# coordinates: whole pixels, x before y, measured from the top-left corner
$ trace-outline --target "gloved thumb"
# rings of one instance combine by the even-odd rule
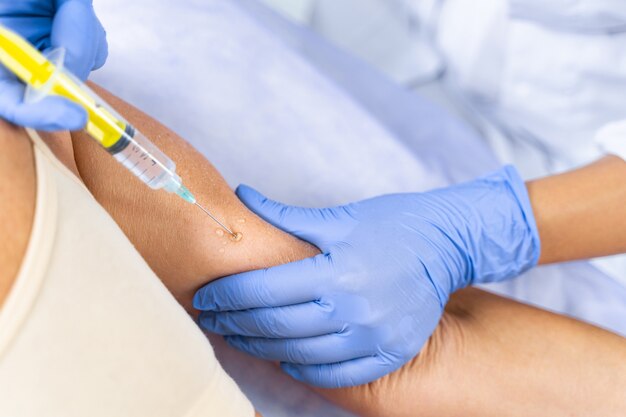
[[[108,52],[105,32],[95,13],[91,0],[57,0],[57,10],[53,21],[51,33],[51,48],[63,47],[66,51],[65,66],[79,78],[83,80],[87,79],[91,71],[103,65]]]
[[[235,193],[248,208],[260,217],[274,226],[313,244],[323,251],[341,238],[340,231],[346,227],[342,224],[343,210],[331,208],[306,208],[286,205],[268,198],[247,185],[240,185]]]

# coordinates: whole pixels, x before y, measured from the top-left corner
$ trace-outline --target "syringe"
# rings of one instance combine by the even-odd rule
[[[176,174],[176,164],[80,80],[63,67],[64,50],[56,50],[46,57],[19,35],[0,24],[0,62],[28,86],[27,100],[36,101],[50,95],[61,96],[80,105],[87,111],[88,119],[85,131],[119,162],[144,183],[153,189],[163,189],[180,197],[186,201],[197,206],[226,231],[235,237],[234,233],[207,210],[199,204],[194,196],[183,184],[180,176]]]

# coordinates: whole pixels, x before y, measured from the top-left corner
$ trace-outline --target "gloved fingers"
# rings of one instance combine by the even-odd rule
[[[0,5],[0,23],[19,34],[30,42],[40,50],[44,50],[50,46],[50,30],[52,23],[52,16],[54,12],[49,4],[44,7],[43,3],[49,3],[39,1],[39,7],[26,9],[21,11],[3,11]],[[17,2],[11,2],[10,8],[14,9]]]
[[[107,35],[105,30],[99,20],[97,21],[98,25],[98,34],[97,51],[94,65],[92,70],[96,70],[104,66],[108,57],[109,50],[108,46]]]
[[[106,42],[103,30],[90,2],[82,0],[67,0],[59,2],[54,18],[50,37],[52,48],[64,47],[67,52],[65,66],[80,79],[85,80],[96,65],[102,42]]]
[[[345,233],[346,226],[352,220],[343,216],[346,214],[342,208],[306,208],[286,205],[268,198],[252,188],[241,184],[236,191],[237,196],[249,209],[274,226],[313,244],[325,252],[335,241],[340,240]]]
[[[6,74],[0,74],[0,117],[16,125],[47,131],[76,130],[83,128],[87,120],[86,112],[79,106],[65,99],[58,97],[49,97],[37,103],[24,103],[23,99],[25,87],[15,79]]]
[[[199,317],[200,326],[211,332],[227,336],[235,335],[249,337],[276,338],[302,338],[318,336],[340,332],[344,326],[342,322],[332,319],[329,314],[329,310],[323,305],[316,302],[311,302],[291,306],[272,308],[263,308],[241,311],[216,313],[212,312],[202,312]]]
[[[347,337],[339,333],[325,335],[307,338],[285,339],[249,338],[238,336],[226,336],[225,339],[229,345],[252,356],[266,360],[308,365],[330,364],[347,361],[365,356],[371,353],[354,344],[350,344]]]
[[[322,289],[331,276],[331,265],[327,255],[319,255],[315,257],[266,269],[242,273],[223,278],[208,284],[202,288],[195,294],[193,302],[195,308],[199,310],[220,311],[229,311],[268,307],[278,307],[314,301],[320,298]]]
[[[50,97],[34,104],[21,104],[16,107],[12,113],[13,117],[12,123],[22,126],[44,131],[82,130],[87,122],[87,114],[82,108],[60,97]]]
[[[290,363],[281,363],[281,368],[290,376],[299,381],[322,388],[332,389],[356,386],[366,384],[384,376],[389,373],[396,370],[380,356],[367,356],[343,362],[337,363],[318,365],[301,365]]]

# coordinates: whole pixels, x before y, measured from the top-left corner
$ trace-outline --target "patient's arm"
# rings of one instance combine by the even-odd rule
[[[362,415],[373,416],[413,417],[418,416],[456,417],[597,416],[623,416],[626,411],[626,380],[625,376],[626,344],[624,339],[592,326],[475,289],[466,289],[453,296],[438,328],[418,357],[398,371],[370,384],[368,388],[359,387],[335,391],[329,390],[322,392],[328,397]]]
[[[315,248],[268,225],[242,205],[213,166],[192,147],[163,126],[122,101],[99,89],[97,91],[162,150],[177,163],[177,172],[202,205],[233,230],[243,234],[243,239],[236,243],[226,234],[222,235],[219,227],[196,207],[165,191],[153,191],[125,170],[83,133],[72,134],[76,162],[83,180],[101,204],[109,211],[155,272],[184,306],[190,310],[193,293],[205,282],[234,273],[288,262],[317,254]]]
[[[323,392],[338,402],[364,415],[407,416],[425,415],[442,416],[488,416],[623,415],[626,405],[626,341],[605,331],[476,290],[464,290],[453,298],[436,333],[420,355],[401,370],[368,386]],[[165,193],[148,190],[82,134],[73,134],[75,159],[82,178],[99,201],[113,216],[151,266],[184,306],[189,307],[194,291],[210,280],[242,271],[271,266],[315,255],[317,249],[277,230],[250,213],[237,199],[214,168],[190,146],[165,128],[133,108],[102,91],[103,96],[177,162],[180,175],[202,204],[207,206],[230,227],[245,235],[238,243],[216,233],[217,226],[197,209]]]
[[[34,165],[32,149],[29,142],[24,136],[23,130],[11,126],[0,120],[0,185],[0,308],[7,295],[17,274],[28,243],[35,207],[35,196],[36,190]]]

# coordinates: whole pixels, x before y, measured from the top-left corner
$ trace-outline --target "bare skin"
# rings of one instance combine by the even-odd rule
[[[626,407],[626,342],[622,338],[588,325],[513,302],[478,290],[468,289],[454,295],[439,327],[420,355],[400,370],[369,385],[347,389],[320,391],[325,395],[347,408],[366,416],[557,416],[561,415],[604,416],[622,416]],[[138,111],[100,90],[104,97],[178,163],[179,172],[195,195],[230,227],[244,235],[238,243],[218,234],[214,223],[194,207],[162,192],[152,192],[116,165],[114,161],[82,134],[46,136],[47,143],[52,144],[65,163],[76,170],[98,200],[112,215],[153,269],[182,304],[188,308],[194,291],[210,280],[242,271],[271,266],[315,255],[317,249],[277,230],[259,219],[242,205],[211,165],[180,138]],[[17,221],[3,205],[0,209],[0,223],[13,222],[17,229],[29,230],[33,213]],[[31,162],[13,175],[31,172],[31,187],[34,180]],[[1,263],[2,277],[11,277],[11,270]],[[21,257],[15,255],[7,265],[19,265]],[[0,194],[0,201],[4,202],[9,194]],[[0,182],[8,181],[6,176],[0,176]],[[16,133],[25,141],[24,134]]]
[[[3,150],[0,154],[0,234],[4,238],[0,239],[0,307],[7,295],[17,274],[28,243],[35,207],[35,198],[36,192],[35,173],[32,149],[30,143],[24,139],[23,131],[0,120],[0,146]]]
[[[545,264],[617,254],[626,252],[626,218],[623,213],[626,202],[626,161],[614,156],[607,156],[592,164],[566,173],[529,182],[527,186],[540,232],[542,247],[540,263]]]

